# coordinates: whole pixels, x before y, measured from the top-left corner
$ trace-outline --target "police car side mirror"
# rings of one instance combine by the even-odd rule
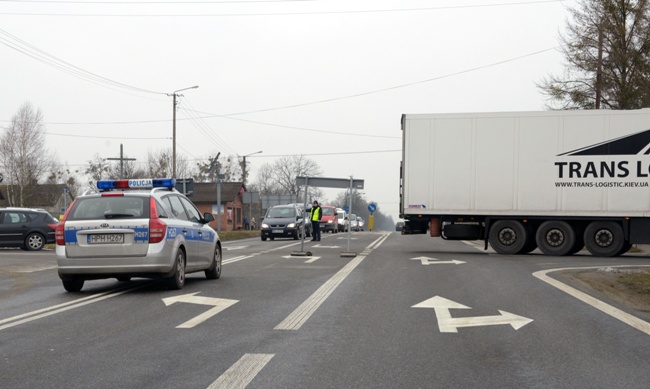
[[[206,213],[208,212],[204,213],[203,218],[206,223],[208,223],[215,220],[214,215],[211,213]]]

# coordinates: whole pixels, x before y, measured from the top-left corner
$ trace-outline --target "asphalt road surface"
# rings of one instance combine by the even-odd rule
[[[650,324],[617,307],[595,304],[580,291],[553,282],[553,269],[608,265],[650,265],[647,254],[632,254],[617,258],[595,258],[585,255],[550,257],[541,255],[501,256],[474,244],[458,241],[446,242],[423,235],[403,237],[397,233],[354,232],[348,246],[347,234],[324,234],[321,242],[304,242],[303,251],[309,250],[313,256],[291,256],[292,252],[301,250],[301,241],[279,239],[263,242],[256,238],[225,243],[222,279],[208,281],[201,272],[189,275],[184,290],[168,291],[161,282],[141,279],[124,282],[113,280],[87,281],[81,293],[66,293],[58,279],[53,251],[31,253],[18,250],[0,250],[0,387],[8,388],[524,388],[647,388],[650,384]],[[358,253],[356,257],[341,256],[349,251]]]

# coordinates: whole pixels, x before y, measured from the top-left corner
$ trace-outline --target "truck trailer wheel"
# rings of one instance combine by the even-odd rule
[[[508,255],[518,254],[524,251],[527,240],[527,232],[521,222],[514,220],[499,220],[492,225],[489,232],[489,242],[492,248],[499,254]]]
[[[602,257],[610,257],[618,255],[622,250],[625,244],[622,227],[618,223],[612,222],[591,222],[585,230],[584,237],[585,246],[592,255]]]
[[[574,229],[567,223],[563,221],[546,221],[539,226],[536,235],[536,241],[539,248],[545,255],[561,256],[570,255],[576,244],[576,235]]]

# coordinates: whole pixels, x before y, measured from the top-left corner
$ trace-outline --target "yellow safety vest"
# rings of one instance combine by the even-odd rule
[[[322,209],[319,207],[312,207],[310,212],[311,216],[310,219],[313,221],[319,221],[321,217]]]

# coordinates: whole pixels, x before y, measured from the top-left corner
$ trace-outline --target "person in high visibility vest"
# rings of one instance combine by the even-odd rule
[[[314,201],[310,213],[310,220],[312,224],[312,241],[321,241],[320,227],[319,223],[322,217],[322,210],[319,205],[317,201]]]

